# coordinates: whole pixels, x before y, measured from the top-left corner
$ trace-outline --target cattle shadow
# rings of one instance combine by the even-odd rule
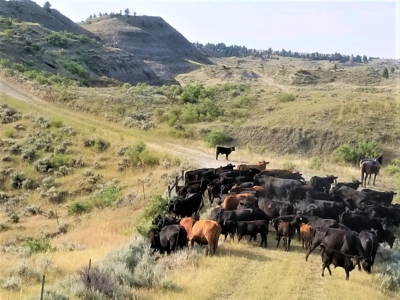
[[[234,257],[245,257],[248,259],[255,260],[261,262],[266,262],[271,260],[271,258],[255,253],[252,251],[244,249],[237,249],[230,247],[226,244],[219,246],[217,250],[216,255],[224,257],[229,257],[233,256]]]

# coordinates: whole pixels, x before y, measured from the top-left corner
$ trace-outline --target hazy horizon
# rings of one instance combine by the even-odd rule
[[[208,43],[224,43],[228,45],[240,45],[255,49],[289,50],[304,53],[317,52],[327,54],[336,52],[347,55],[364,55],[383,58],[400,59],[399,41],[400,37],[400,25],[399,21],[400,9],[399,1],[337,1],[333,2],[323,1],[254,1],[250,2],[221,0],[217,1],[138,1],[134,3],[124,0],[113,1],[73,0],[68,1],[55,0],[51,2],[52,7],[76,22],[85,21],[89,15],[123,11],[127,8],[138,15],[159,16],[177,30],[191,42]],[[42,6],[46,1],[34,1]]]

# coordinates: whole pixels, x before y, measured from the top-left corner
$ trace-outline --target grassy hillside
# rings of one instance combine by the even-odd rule
[[[117,123],[108,122],[84,112],[70,110],[54,103],[41,102],[35,99],[23,101],[2,96],[2,114],[7,120],[1,131],[2,186],[2,209],[0,217],[2,243],[1,248],[3,269],[0,296],[12,299],[29,299],[39,294],[41,274],[46,274],[46,290],[77,299],[78,293],[88,293],[76,272],[87,266],[90,258],[94,268],[106,269],[131,259],[126,249],[134,246],[137,251],[145,251],[142,242],[131,240],[137,226],[143,222],[142,217],[155,215],[158,206],[157,193],[164,192],[166,184],[170,182],[181,168],[193,168],[168,155],[180,150],[160,133],[125,127]],[[373,276],[357,271],[352,272],[350,282],[345,282],[343,270],[333,270],[334,277],[321,278],[318,251],[306,264],[303,251],[297,241],[293,241],[292,251],[288,253],[275,248],[274,234],[270,233],[267,250],[243,242],[239,245],[229,241],[220,246],[217,256],[210,258],[202,257],[201,250],[181,253],[156,263],[144,254],[142,263],[149,267],[149,273],[139,275],[139,269],[128,279],[135,288],[131,290],[126,285],[118,288],[121,293],[133,292],[139,298],[234,298],[238,295],[250,295],[257,299],[269,294],[283,298],[286,293],[305,300],[313,292],[321,296],[342,293],[344,299],[363,297],[368,294],[377,299],[397,296],[387,289],[395,289],[397,277],[382,263]],[[331,172],[346,180],[358,172],[351,168],[335,169],[327,163],[318,166],[309,161],[280,156],[271,159],[271,167],[280,167],[290,162],[297,169],[307,174],[321,174]],[[199,166],[217,166],[224,163],[214,161],[212,153],[197,141],[188,141],[187,147],[176,154]],[[239,150],[233,161],[251,162],[267,156],[245,149]],[[44,158],[48,158],[53,168],[44,174],[35,166],[43,166]],[[379,178],[379,187],[393,188],[393,183],[386,178]],[[137,151],[140,139],[145,141],[147,151]],[[203,156],[202,150],[207,154],[202,161],[194,160]],[[31,180],[22,180],[21,173]],[[15,180],[22,184],[14,185]]]

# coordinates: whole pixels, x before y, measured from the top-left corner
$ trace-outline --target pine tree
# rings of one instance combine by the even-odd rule
[[[126,8],[124,11],[125,15],[128,15],[126,16],[130,15],[130,11],[129,8]]]
[[[51,5],[48,1],[44,3],[44,6],[43,6],[46,11],[51,12],[51,8],[50,10],[51,6]]]
[[[385,66],[385,68],[382,73],[382,76],[387,79],[389,78],[389,73],[387,68]]]

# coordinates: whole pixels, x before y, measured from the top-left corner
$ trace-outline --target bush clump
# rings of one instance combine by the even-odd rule
[[[138,226],[137,225],[136,230],[143,236],[147,236],[147,234],[152,225],[151,224],[152,219],[157,215],[160,214],[164,214],[166,207],[168,203],[168,199],[163,197],[161,194],[156,194],[151,197],[151,198],[149,202],[147,203],[141,216],[141,219]]]
[[[94,207],[100,208],[109,207],[113,205],[120,197],[122,193],[119,187],[113,184],[110,184],[104,188],[96,193],[90,200]]]
[[[295,101],[296,97],[296,96],[292,94],[288,94],[284,93],[283,94],[279,94],[277,97],[277,99],[281,102],[290,102]]]
[[[35,161],[33,165],[34,165],[36,171],[43,173],[49,172],[51,170],[55,167],[52,161],[48,158],[43,158]]]
[[[75,201],[68,206],[68,214],[71,215],[81,215],[81,214],[90,212],[93,208],[93,205],[87,201]]]
[[[377,141],[368,141],[366,142],[360,143],[356,145],[345,144],[341,146],[337,149],[336,155],[338,160],[341,161],[353,164],[358,164],[362,158],[368,158],[377,157],[379,154],[379,147]]]
[[[206,134],[205,138],[204,136],[204,141],[207,143],[208,147],[215,147],[218,145],[224,144],[233,141],[233,138],[223,132],[217,130],[213,130]]]
[[[144,142],[140,141],[139,142],[135,144],[130,147],[125,151],[125,155],[129,163],[132,167],[147,166],[152,166],[159,165],[159,158],[150,152],[146,149],[146,145]]]

